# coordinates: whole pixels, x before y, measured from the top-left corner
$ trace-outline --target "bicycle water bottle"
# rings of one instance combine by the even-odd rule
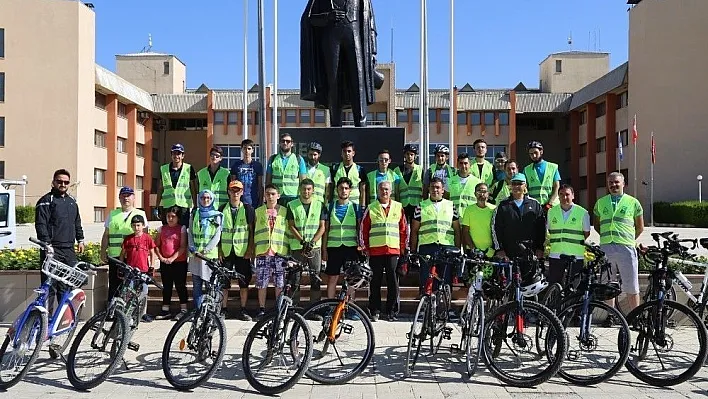
[[[676,270],[675,275],[676,279],[681,286],[687,291],[691,291],[692,285],[688,279],[684,276],[682,272]]]

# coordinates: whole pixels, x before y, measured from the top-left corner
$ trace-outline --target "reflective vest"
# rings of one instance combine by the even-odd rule
[[[360,194],[359,185],[361,181],[359,174],[359,169],[357,165],[353,163],[348,173],[345,173],[345,168],[342,162],[338,166],[333,180],[335,185],[340,178],[344,177],[348,177],[352,182],[352,186],[350,192],[349,200],[354,203],[359,204]]]
[[[249,232],[249,227],[247,222],[245,205],[242,203],[238,209],[235,220],[229,203],[225,205],[223,212],[224,216],[221,238],[221,248],[224,255],[227,256],[231,253],[232,249],[235,255],[241,257],[245,255],[248,246]]]
[[[265,204],[255,210],[255,232],[254,236],[256,256],[262,256],[267,255],[270,249],[276,254],[282,256],[289,256],[289,248],[286,239],[287,219],[286,221],[287,211],[285,207],[278,205],[276,206],[277,214],[273,229],[271,231],[266,208]]]
[[[421,202],[421,215],[420,228],[418,232],[418,246],[428,244],[455,245],[455,240],[454,231],[452,227],[454,212],[454,204],[451,200],[442,199],[438,211],[431,200],[428,199]]]
[[[108,241],[107,252],[108,256],[116,258],[120,255],[122,244],[126,236],[132,234],[131,220],[133,216],[140,215],[147,221],[146,213],[142,209],[135,208],[129,213],[127,217],[124,217],[122,213],[122,209],[118,208],[119,209],[112,210],[109,216],[108,237]]]
[[[319,201],[312,201],[307,214],[301,200],[297,199],[287,203],[293,215],[293,219],[296,230],[297,229],[304,240],[309,242],[313,239],[319,227],[323,203]],[[300,241],[291,236],[290,239],[290,250],[297,250],[302,249],[302,245]],[[321,238],[314,243],[314,248],[319,248],[321,245]]]
[[[367,179],[369,190],[369,203],[373,202],[377,197],[378,184],[377,183],[377,176],[379,171],[378,169],[367,173]],[[393,197],[394,189],[394,183],[396,179],[395,173],[389,169],[386,172],[386,173],[381,181],[387,181],[391,183],[391,194]]]
[[[455,170],[450,166],[446,164],[442,168],[446,170],[447,177],[443,178],[444,185],[443,183],[444,191],[449,192],[449,179],[455,175]],[[430,166],[429,170],[431,178],[434,177],[435,170],[439,170],[439,169],[437,164],[434,164]]]
[[[307,177],[314,181],[314,194],[313,198],[325,203],[325,197],[326,179],[330,172],[329,172],[328,168],[320,163],[319,162],[316,168],[308,168]]]
[[[558,165],[550,162],[546,162],[546,167],[543,179],[541,182],[532,163],[528,165],[524,168],[524,174],[527,180],[528,195],[537,200],[543,205],[547,203],[553,192],[553,179],[558,169]],[[560,203],[557,197],[551,205],[556,205]]]
[[[635,230],[635,212],[637,199],[627,194],[623,194],[614,210],[610,194],[609,194],[596,201],[594,213],[599,216],[600,228],[600,244],[620,244],[634,247],[636,245]]]
[[[475,248],[486,251],[485,254],[489,257],[493,256],[495,252],[493,244],[492,229],[492,219],[495,206],[486,202],[486,208],[480,208],[475,202],[467,207],[462,218],[462,223],[469,227],[469,233]]]
[[[396,249],[401,248],[400,237],[399,223],[402,213],[402,206],[400,202],[390,200],[389,205],[388,215],[386,215],[383,208],[377,199],[369,205],[368,210],[371,223],[370,228],[368,245],[370,248],[385,247]]]
[[[422,199],[423,188],[422,179],[422,167],[419,165],[414,165],[408,184],[403,177],[403,171],[398,167],[393,171],[400,176],[399,187],[400,197],[400,201],[404,207],[407,206],[415,206],[419,205]]]
[[[493,164],[486,160],[484,160],[481,176],[480,176],[478,164],[476,162],[471,165],[471,174],[487,184],[488,186],[492,184],[494,176],[493,170],[494,170]]]
[[[464,185],[462,184],[460,175],[455,175],[449,179],[450,199],[458,210],[458,215],[463,215],[466,208],[471,204],[476,203],[475,189],[476,185],[483,182],[479,178],[473,175],[469,175]]]
[[[280,194],[286,196],[295,197],[298,195],[299,177],[299,156],[293,153],[292,153],[287,157],[287,161],[284,168],[282,164],[282,155],[278,154],[274,155],[271,159],[272,178],[270,182],[280,189]]]
[[[509,197],[511,193],[510,187],[506,180],[501,180],[503,181],[498,181],[494,183],[494,185],[489,188],[490,195],[496,191],[500,184],[502,188],[497,192],[496,196],[492,197],[490,196],[490,200],[498,204],[503,200]]]
[[[200,223],[199,212],[195,211],[193,217],[191,234],[192,234],[194,245],[196,247],[196,251],[208,258],[213,259],[218,258],[218,246],[215,246],[210,252],[204,252],[205,248],[216,234],[219,221],[217,217],[212,217],[205,230],[202,230]]]
[[[191,165],[183,162],[181,171],[177,181],[176,187],[172,187],[172,181],[170,175],[170,164],[161,165],[161,172],[163,191],[159,206],[166,208],[176,205],[185,208],[189,208],[193,207],[190,183]]]
[[[576,204],[574,204],[566,221],[563,217],[563,210],[559,204],[551,208],[548,213],[550,253],[556,254],[573,255],[577,257],[583,257],[585,250],[584,246],[585,238],[583,228],[583,219],[587,213],[587,210]]]
[[[228,179],[230,174],[230,170],[221,166],[217,171],[212,180],[208,167],[204,167],[197,173],[198,181],[199,191],[208,190],[214,193],[215,198],[213,199],[214,207],[218,209],[223,205],[229,202],[227,190]]]
[[[337,201],[332,206],[329,221],[330,219],[329,229],[327,235],[327,248],[344,246],[347,247],[357,247],[357,218],[353,203],[348,202],[344,219],[341,222],[336,215],[336,207]]]

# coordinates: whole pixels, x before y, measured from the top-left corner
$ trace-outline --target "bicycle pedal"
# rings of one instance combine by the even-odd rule
[[[461,351],[461,349],[459,345],[457,344],[451,344],[450,347],[450,351],[453,352],[457,352]]]
[[[444,327],[442,332],[443,334],[443,338],[447,340],[449,340],[451,339],[452,329],[451,327]]]
[[[351,334],[353,330],[353,326],[349,324],[343,323],[342,328],[342,332],[346,334]]]
[[[129,341],[127,348],[131,350],[136,352],[139,350],[140,346],[139,344],[131,341],[130,343]]]
[[[406,332],[406,339],[410,339],[410,335],[411,335],[409,331],[407,334]]]

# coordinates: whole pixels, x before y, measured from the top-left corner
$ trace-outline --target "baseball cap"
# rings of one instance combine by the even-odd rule
[[[119,196],[122,195],[130,195],[134,194],[134,190],[130,187],[129,186],[125,186],[121,188],[119,192]]]
[[[232,180],[228,185],[228,189],[237,188],[243,189],[243,183],[238,180]]]
[[[171,152],[179,152],[183,153],[185,152],[184,147],[182,144],[176,143],[178,144],[174,144],[171,148]]]
[[[141,215],[134,215],[131,219],[131,224],[138,223],[140,223],[145,224],[145,220],[143,216]]]
[[[512,182],[515,181],[526,183],[526,179],[525,175],[521,173],[518,173],[514,175],[511,180]]]

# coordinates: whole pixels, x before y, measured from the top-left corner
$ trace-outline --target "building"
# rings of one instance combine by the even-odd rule
[[[220,144],[225,150],[225,164],[240,157],[240,142],[246,137],[256,140],[258,158],[269,154],[270,142],[259,143],[258,86],[254,85],[248,91],[212,88],[204,84],[195,89],[186,89],[187,67],[176,55],[149,51],[116,56],[115,73],[95,63],[95,10],[78,1],[54,0],[0,0],[4,12],[0,14],[0,178],[28,177],[27,202],[32,203],[48,190],[53,169],[66,168],[73,172],[71,193],[77,197],[85,221],[101,221],[117,204],[118,186],[136,186],[139,204],[146,209],[154,204],[159,165],[169,161],[169,146],[180,141],[187,149],[186,161],[199,169],[207,164],[209,147]],[[539,64],[539,88],[530,88],[520,81],[514,88],[478,88],[468,83],[455,87],[451,103],[449,90],[430,90],[430,146],[449,144],[453,153],[472,152],[471,143],[480,138],[487,140],[489,159],[502,150],[518,160],[521,167],[528,163],[525,144],[534,139],[544,142],[546,158],[558,163],[562,177],[578,189],[577,201],[589,207],[604,192],[606,172],[619,169],[626,173],[631,193],[635,175],[639,182],[648,180],[648,134],[653,129],[657,135],[656,200],[690,199],[701,163],[694,162],[679,168],[669,164],[679,154],[699,159],[700,146],[686,146],[687,142],[700,142],[702,117],[698,97],[704,84],[701,73],[703,52],[685,50],[699,47],[704,29],[698,17],[708,6],[699,0],[686,0],[679,5],[658,0],[635,1],[630,13],[630,61],[609,71],[609,54],[572,51],[552,53]],[[369,125],[405,127],[405,142],[418,143],[420,88],[414,83],[404,89],[395,87],[395,64],[380,64],[387,82],[376,94],[377,102],[369,107]],[[329,113],[299,99],[298,90],[280,89],[277,96],[279,126],[328,126]],[[630,123],[635,113],[638,120],[640,153],[636,172],[632,163],[634,148],[629,141]],[[270,133],[276,99],[271,86],[266,86],[266,133]],[[648,207],[648,196],[640,182],[638,195]],[[617,159],[618,139],[623,143],[623,161]],[[677,131],[689,140],[675,140]],[[655,60],[660,49],[662,62]],[[666,17],[674,21],[667,28]]]

